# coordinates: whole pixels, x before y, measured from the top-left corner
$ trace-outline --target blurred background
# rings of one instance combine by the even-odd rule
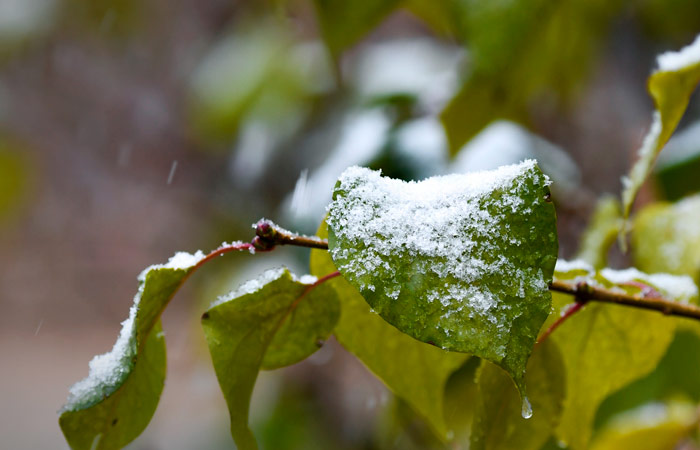
[[[644,86],[658,53],[688,45],[700,30],[700,3],[696,0],[533,0],[375,0],[360,2],[293,0],[244,1],[224,0],[0,0],[0,387],[0,446],[9,449],[67,449],[56,420],[70,385],[87,375],[89,359],[110,349],[136,293],[136,276],[145,266],[164,261],[176,251],[211,250],[225,240],[251,239],[250,224],[265,216],[290,229],[313,235],[322,218],[336,178],[348,165],[365,165],[404,179],[420,179],[437,174],[483,170],[533,157],[554,180],[554,199],[558,210],[561,257],[572,257],[598,199],[605,194],[619,195],[620,184],[650,123],[653,106]],[[261,374],[253,402],[253,427],[263,447],[271,449],[422,448],[421,424],[360,364],[332,340],[310,359],[291,368]],[[232,449],[226,407],[215,378],[199,322],[200,313],[217,296],[271,267],[285,265],[300,275],[307,272],[308,250],[282,249],[268,255],[230,255],[207,266],[175,298],[163,317],[168,344],[168,380],[158,411],[147,430],[129,449]],[[637,203],[677,199],[700,188],[700,103],[696,97]],[[628,266],[629,258],[614,249],[610,256],[613,265]]]

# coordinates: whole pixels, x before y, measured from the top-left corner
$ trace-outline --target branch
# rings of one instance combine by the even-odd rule
[[[575,296],[577,302],[595,301],[599,302],[616,304],[657,311],[667,315],[678,316],[700,320],[700,308],[693,305],[676,302],[654,295],[650,297],[629,294],[591,285],[585,282],[571,283],[559,280],[554,280],[550,286],[550,290]]]
[[[552,326],[552,330],[547,330],[541,340],[545,338],[555,328],[581,308],[587,302],[594,301],[628,306],[660,312],[666,315],[678,316],[700,320],[700,308],[694,305],[675,302],[661,297],[655,290],[642,290],[643,295],[634,295],[591,285],[585,282],[570,283],[562,280],[554,280],[550,285],[549,290],[574,296],[579,307],[574,308],[562,317]],[[317,237],[302,236],[284,229],[268,220],[262,219],[255,225],[256,235],[251,244],[256,250],[267,251],[278,245],[290,245],[328,250],[328,241]]]

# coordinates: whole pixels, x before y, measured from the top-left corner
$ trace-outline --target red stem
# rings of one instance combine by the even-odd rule
[[[578,301],[573,304],[569,306],[565,312],[540,336],[536,343],[538,345],[545,341],[549,336],[554,331],[565,321],[574,314],[579,311],[585,306],[586,302]]]

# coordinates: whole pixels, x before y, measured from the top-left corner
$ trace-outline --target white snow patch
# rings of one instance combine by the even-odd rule
[[[657,56],[658,71],[665,72],[674,72],[696,64],[700,64],[700,35],[698,35],[693,43],[692,43],[678,51],[672,51],[666,52]]]
[[[681,303],[687,303],[698,296],[698,291],[697,287],[691,278],[687,276],[673,275],[664,273],[648,274],[642,272],[635,268],[630,268],[622,270],[615,270],[606,268],[601,270],[601,275],[612,283],[618,284],[622,284],[634,281],[639,281],[647,283],[659,289],[671,299]]]
[[[314,284],[318,281],[318,277],[311,275],[307,274],[298,278],[297,281],[303,284],[310,285]]]
[[[585,271],[591,274],[595,273],[594,267],[587,262],[580,259],[569,261],[562,259],[558,259],[555,266],[555,272],[559,272],[563,273],[575,271]]]
[[[317,277],[310,275],[305,275],[298,277],[292,273],[285,267],[280,267],[267,270],[257,278],[249,280],[244,283],[236,289],[226,294],[221,296],[210,305],[210,309],[244,295],[251,294],[259,291],[266,285],[281,278],[288,273],[292,281],[307,285],[311,285],[318,281]]]

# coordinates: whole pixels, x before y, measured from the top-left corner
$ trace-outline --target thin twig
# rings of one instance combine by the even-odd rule
[[[256,235],[252,242],[257,250],[268,250],[277,245],[289,245],[328,250],[328,244],[327,240],[316,237],[298,235],[282,228],[278,226],[271,221],[263,219],[255,225]]]

